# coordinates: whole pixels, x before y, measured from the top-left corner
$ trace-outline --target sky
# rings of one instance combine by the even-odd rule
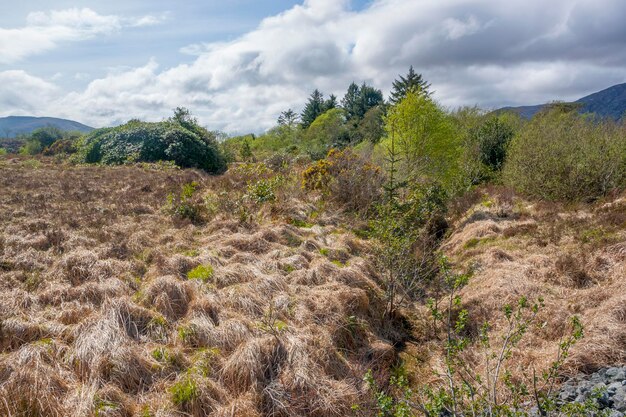
[[[553,100],[573,100],[626,80],[626,0],[311,0],[113,0],[101,1],[79,0],[0,0],[0,116],[23,115],[69,118],[95,127],[116,125],[135,118],[156,122],[169,116],[177,105],[187,107],[207,128],[234,134],[261,132],[273,126],[280,112],[289,108],[300,112],[313,88],[342,98],[350,82],[369,83],[388,94],[393,80],[413,66],[432,86],[435,100],[448,109],[474,104],[489,110],[506,105],[538,104]]]

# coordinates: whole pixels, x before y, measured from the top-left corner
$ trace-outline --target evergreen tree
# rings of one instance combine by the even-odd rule
[[[333,109],[338,107],[337,98],[334,94],[331,94],[328,100],[325,101],[324,104],[323,112]]]
[[[323,95],[320,91],[316,89],[311,95],[302,113],[301,118],[301,124],[304,129],[308,128],[318,116],[324,112],[325,106],[326,104],[324,100]]]
[[[348,88],[347,92],[342,101],[342,106],[345,110],[347,119],[357,122],[363,118],[368,110],[384,102],[382,92],[364,83],[360,87],[353,82]]]
[[[360,89],[356,83],[352,82],[348,88],[346,94],[342,100],[342,106],[346,113],[346,116],[348,120],[356,118],[359,112],[360,102]]]
[[[381,91],[364,83],[361,87],[359,96],[360,100],[360,104],[358,114],[358,119],[363,119],[366,113],[372,108],[384,103],[383,95]]]
[[[405,98],[409,91],[415,91],[426,96],[430,96],[430,84],[425,81],[422,77],[422,75],[415,72],[412,65],[406,77],[401,75],[399,79],[395,80],[393,83],[389,101],[393,105],[397,104]]]

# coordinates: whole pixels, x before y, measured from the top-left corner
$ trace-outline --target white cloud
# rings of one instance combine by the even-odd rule
[[[60,90],[54,85],[44,80],[32,76],[21,70],[12,70],[8,71],[0,72],[0,110],[0,116],[19,115],[29,115],[38,113],[39,109],[46,108],[55,98]]]
[[[74,8],[63,10],[55,10],[48,12],[32,12],[27,17],[25,26],[18,28],[0,28],[0,64],[11,64],[17,62],[29,56],[39,54],[56,48],[62,43],[82,41],[102,35],[107,35],[118,31],[127,26],[136,27],[157,24],[163,20],[166,16],[146,16],[135,18],[124,18],[114,15],[101,15],[88,8]]]
[[[192,63],[161,69],[153,59],[142,67],[116,71],[90,83],[85,90],[73,92],[50,103],[48,109],[61,109],[67,116],[98,126],[122,122],[133,117],[157,120],[167,116],[175,106],[188,106],[203,122],[213,128],[234,132],[259,131],[272,126],[279,112],[290,107],[299,110],[314,87],[341,96],[351,81],[371,83],[387,92],[393,79],[413,65],[432,83],[436,96],[444,105],[479,104],[489,107],[506,104],[538,103],[556,98],[569,99],[626,80],[626,27],[618,17],[626,15],[626,4],[620,0],[601,0],[602,8],[590,0],[554,0],[547,9],[540,0],[511,1],[504,3],[498,0],[377,0],[360,12],[352,11],[347,0],[307,0],[303,4],[262,21],[257,28],[231,41],[193,44],[179,50],[196,57]],[[96,27],[109,28],[116,26],[105,20]]]

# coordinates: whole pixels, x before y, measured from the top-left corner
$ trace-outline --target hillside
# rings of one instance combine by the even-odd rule
[[[5,138],[13,138],[19,135],[24,134],[28,135],[38,128],[52,126],[64,131],[78,131],[83,133],[87,133],[95,129],[75,121],[63,119],[48,117],[9,116],[0,118],[0,137]]]
[[[619,84],[581,98],[574,102],[582,105],[580,113],[594,113],[602,117],[609,117],[615,119],[619,119],[626,113],[626,83]],[[499,110],[510,110],[516,112],[525,119],[529,119],[543,108],[545,104],[513,107],[505,107]]]

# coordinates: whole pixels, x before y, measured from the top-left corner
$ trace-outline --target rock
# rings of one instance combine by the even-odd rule
[[[626,367],[610,367],[598,371],[590,375],[579,375],[572,378],[563,384],[558,394],[558,399],[560,403],[574,402],[579,403],[583,403],[592,398],[596,398],[598,406],[608,412],[610,417],[626,417]]]

